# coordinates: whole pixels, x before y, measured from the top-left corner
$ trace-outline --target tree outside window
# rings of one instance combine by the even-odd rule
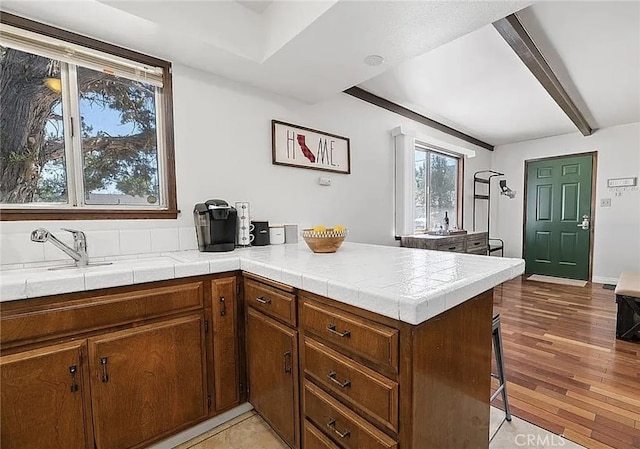
[[[159,196],[158,157],[156,123],[156,88],[141,82],[119,77],[7,47],[0,47],[0,161],[2,166],[0,176],[0,203],[69,203],[69,182],[74,173],[69,173],[68,146],[81,153],[81,167],[76,167],[81,173],[84,204],[156,204]],[[81,139],[74,141],[69,130],[65,130],[66,115],[72,113],[64,108],[64,97],[77,102],[80,117],[79,130]]]
[[[415,194],[414,203],[414,225],[416,232],[434,230],[444,225],[445,211],[449,219],[450,229],[458,226],[457,220],[458,214],[458,169],[459,159],[455,157],[424,148],[419,147],[415,148],[414,168],[415,177],[414,190]]]
[[[147,218],[175,219],[178,213],[175,181],[171,66],[169,62],[7,13],[0,14],[0,220],[134,219]]]

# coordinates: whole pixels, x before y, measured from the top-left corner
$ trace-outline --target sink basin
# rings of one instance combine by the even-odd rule
[[[85,266],[77,266],[71,261],[63,261],[60,265],[52,266],[26,266],[22,269],[10,270],[5,271],[4,274],[14,274],[10,272],[19,272],[31,274],[44,273],[50,271],[59,271],[63,270],[74,271],[81,269],[90,269],[102,267],[112,267],[115,271],[120,268],[129,269],[151,266],[164,266],[187,262],[189,260],[171,255],[163,255],[151,257],[143,257],[131,259],[124,259],[108,261],[94,261]]]
[[[81,268],[89,268],[97,266],[102,266],[111,265],[114,263],[112,262],[89,262],[88,265],[81,266],[75,265],[68,265],[52,267],[48,268],[49,271],[62,270],[66,269]]]

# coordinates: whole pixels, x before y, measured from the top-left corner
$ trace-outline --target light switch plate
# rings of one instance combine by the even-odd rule
[[[600,200],[600,207],[611,207],[611,198],[605,198]]]

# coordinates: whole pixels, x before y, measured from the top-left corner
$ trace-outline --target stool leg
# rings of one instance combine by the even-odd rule
[[[494,350],[500,385],[505,412],[506,418],[507,421],[511,421],[511,416],[507,394],[507,388],[504,370],[504,362],[501,333],[499,317],[497,317],[497,324],[496,328],[493,332],[493,336]]]

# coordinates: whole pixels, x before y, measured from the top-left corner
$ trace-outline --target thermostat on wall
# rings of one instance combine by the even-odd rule
[[[622,178],[608,179],[607,182],[607,186],[610,188],[621,187],[625,187],[636,186],[637,184],[637,177],[631,177],[629,178]]]

